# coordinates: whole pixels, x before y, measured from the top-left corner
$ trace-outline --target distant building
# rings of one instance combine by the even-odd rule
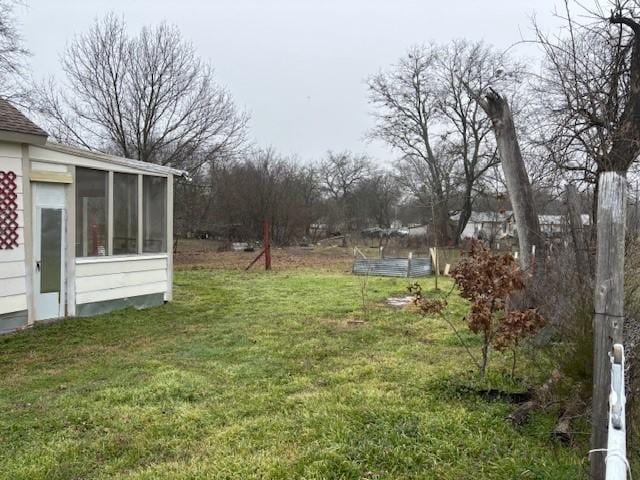
[[[506,237],[517,237],[515,216],[512,211],[505,211],[504,213],[496,212],[472,212],[471,216],[461,235],[461,239],[470,238],[475,238],[488,241],[500,240]],[[545,235],[550,237],[562,235],[566,230],[568,221],[565,215],[538,215],[541,232]],[[587,214],[581,214],[582,225],[586,226],[590,225],[590,216]],[[460,217],[460,213],[451,217],[453,221],[457,222]]]
[[[541,233],[548,237],[559,237],[567,231],[568,223],[567,215],[539,215],[538,217]],[[587,214],[581,214],[581,222],[583,227],[590,225],[590,216]],[[513,214],[508,221],[513,233],[515,233],[516,223]]]
[[[410,226],[406,227],[407,233],[410,238],[414,238],[425,237],[429,234],[429,226],[427,225],[411,224]]]
[[[512,215],[512,211],[498,212],[477,212],[473,211],[460,237],[461,239],[470,238],[476,238],[486,240],[492,240],[503,237],[509,234],[510,230],[508,225],[509,219]],[[450,218],[455,222],[459,222],[460,214],[456,214]]]

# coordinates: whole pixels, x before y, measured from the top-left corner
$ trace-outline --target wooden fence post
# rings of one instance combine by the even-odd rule
[[[435,280],[435,290],[438,290],[438,281],[439,267],[437,253],[437,247],[433,246],[435,247],[430,248],[430,252],[432,261],[432,270],[435,276],[434,278]]]
[[[627,184],[625,172],[606,171],[600,174],[598,190],[597,225],[597,249],[594,300],[595,313],[593,323],[593,334],[594,340],[592,412],[591,425],[591,450],[607,449],[608,416],[608,399],[610,391],[610,364],[608,356],[614,343],[622,343],[623,337],[624,309],[624,265],[625,243],[626,199]],[[605,465],[606,451],[593,451],[590,456],[591,480],[603,480],[605,476]]]
[[[270,231],[270,222],[265,219],[263,229],[264,246],[265,260],[265,270],[271,270],[271,254]]]

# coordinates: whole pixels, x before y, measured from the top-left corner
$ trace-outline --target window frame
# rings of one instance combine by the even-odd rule
[[[107,175],[106,196],[106,247],[105,255],[93,255],[79,256],[74,248],[74,257],[78,260],[94,261],[98,259],[105,261],[112,259],[145,256],[169,256],[170,243],[169,230],[172,226],[172,220],[169,216],[174,208],[169,204],[172,200],[172,175],[158,175],[147,173],[105,169],[91,166],[84,166],[78,165],[75,169],[79,168],[101,172]],[[114,180],[115,174],[124,174],[137,176],[137,216],[136,253],[113,253],[114,228]],[[162,251],[144,251],[144,177],[163,179],[164,185],[164,203],[162,213],[162,220],[164,228],[164,234],[163,239],[164,247]],[[74,221],[77,229],[78,213],[78,189],[77,176],[74,176],[74,203],[75,215]],[[73,242],[77,242],[77,233]]]
[[[96,255],[84,254],[78,255],[78,221],[83,210],[79,204],[78,180],[77,169],[74,178],[74,216],[73,220],[74,224],[74,243],[75,247],[73,250],[75,258],[102,258],[110,255],[109,242],[110,235],[109,230],[110,216],[112,212],[112,204],[110,201],[110,188],[109,171],[103,169],[81,166],[80,168],[88,171],[97,172],[104,176],[106,181],[104,195],[105,209],[106,209],[104,217],[105,225],[104,233],[105,239],[104,243],[105,255]],[[83,243],[89,240],[83,237]],[[91,198],[84,195],[82,198]]]
[[[139,174],[120,172],[113,172],[113,210],[113,231],[111,249],[111,256],[116,256],[137,255],[139,252],[139,219],[138,221],[139,211],[138,204],[140,199],[139,191]],[[115,196],[116,186],[119,182],[118,178],[126,180],[123,184],[127,188],[132,187],[136,194],[130,196],[136,201],[131,205],[127,205],[127,214],[134,214],[133,222],[127,221],[123,222],[119,215],[122,215],[123,210],[122,205],[118,205],[119,209],[116,209],[116,202],[121,201]],[[116,231],[116,224],[126,225],[127,233],[130,229],[135,238],[135,246],[131,251],[115,253],[116,234],[121,233]],[[127,201],[131,192],[127,192]],[[121,239],[124,237],[118,237]]]
[[[169,246],[167,240],[168,225],[167,218],[169,193],[168,186],[168,178],[166,177],[146,175],[148,176],[143,176],[142,183],[142,211],[143,209],[142,224],[141,249],[143,254],[156,254],[160,253],[167,254]],[[145,237],[145,233],[149,223],[145,214],[147,213],[147,208],[145,204],[145,178],[154,179],[160,179],[162,182],[162,191],[163,203],[161,219],[162,217],[162,232],[160,236],[163,247],[159,251],[146,249],[145,244],[146,239]]]

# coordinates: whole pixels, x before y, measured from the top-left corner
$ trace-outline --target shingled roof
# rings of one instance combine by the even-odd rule
[[[25,116],[17,109],[4,99],[0,98],[0,131],[5,131],[23,134],[40,136],[46,138],[48,134]]]

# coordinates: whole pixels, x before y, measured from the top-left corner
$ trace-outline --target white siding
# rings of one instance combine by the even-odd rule
[[[0,314],[6,313],[19,312],[27,310],[27,299],[25,294],[21,294],[15,295],[4,296],[0,298]]]
[[[31,164],[31,170],[63,173],[68,173],[68,166],[63,164],[59,164],[44,162],[32,161]]]
[[[149,256],[141,255],[139,256],[117,257],[103,257],[96,259],[76,259],[76,277],[75,284],[77,304],[83,304],[131,297],[155,293],[166,293],[171,279],[168,270],[167,255],[157,255]]]
[[[0,279],[8,279],[12,278],[25,276],[25,265],[24,261],[7,261],[2,263],[2,267],[0,270]]]
[[[27,309],[25,260],[24,211],[22,157],[21,146],[17,144],[0,143],[0,170],[16,172],[17,194],[18,232],[18,248],[0,250],[0,314],[22,311]]]
[[[462,232],[460,237],[461,239],[470,238],[474,238],[476,234],[476,230],[481,228],[481,224],[479,224],[470,220],[466,225]]]

